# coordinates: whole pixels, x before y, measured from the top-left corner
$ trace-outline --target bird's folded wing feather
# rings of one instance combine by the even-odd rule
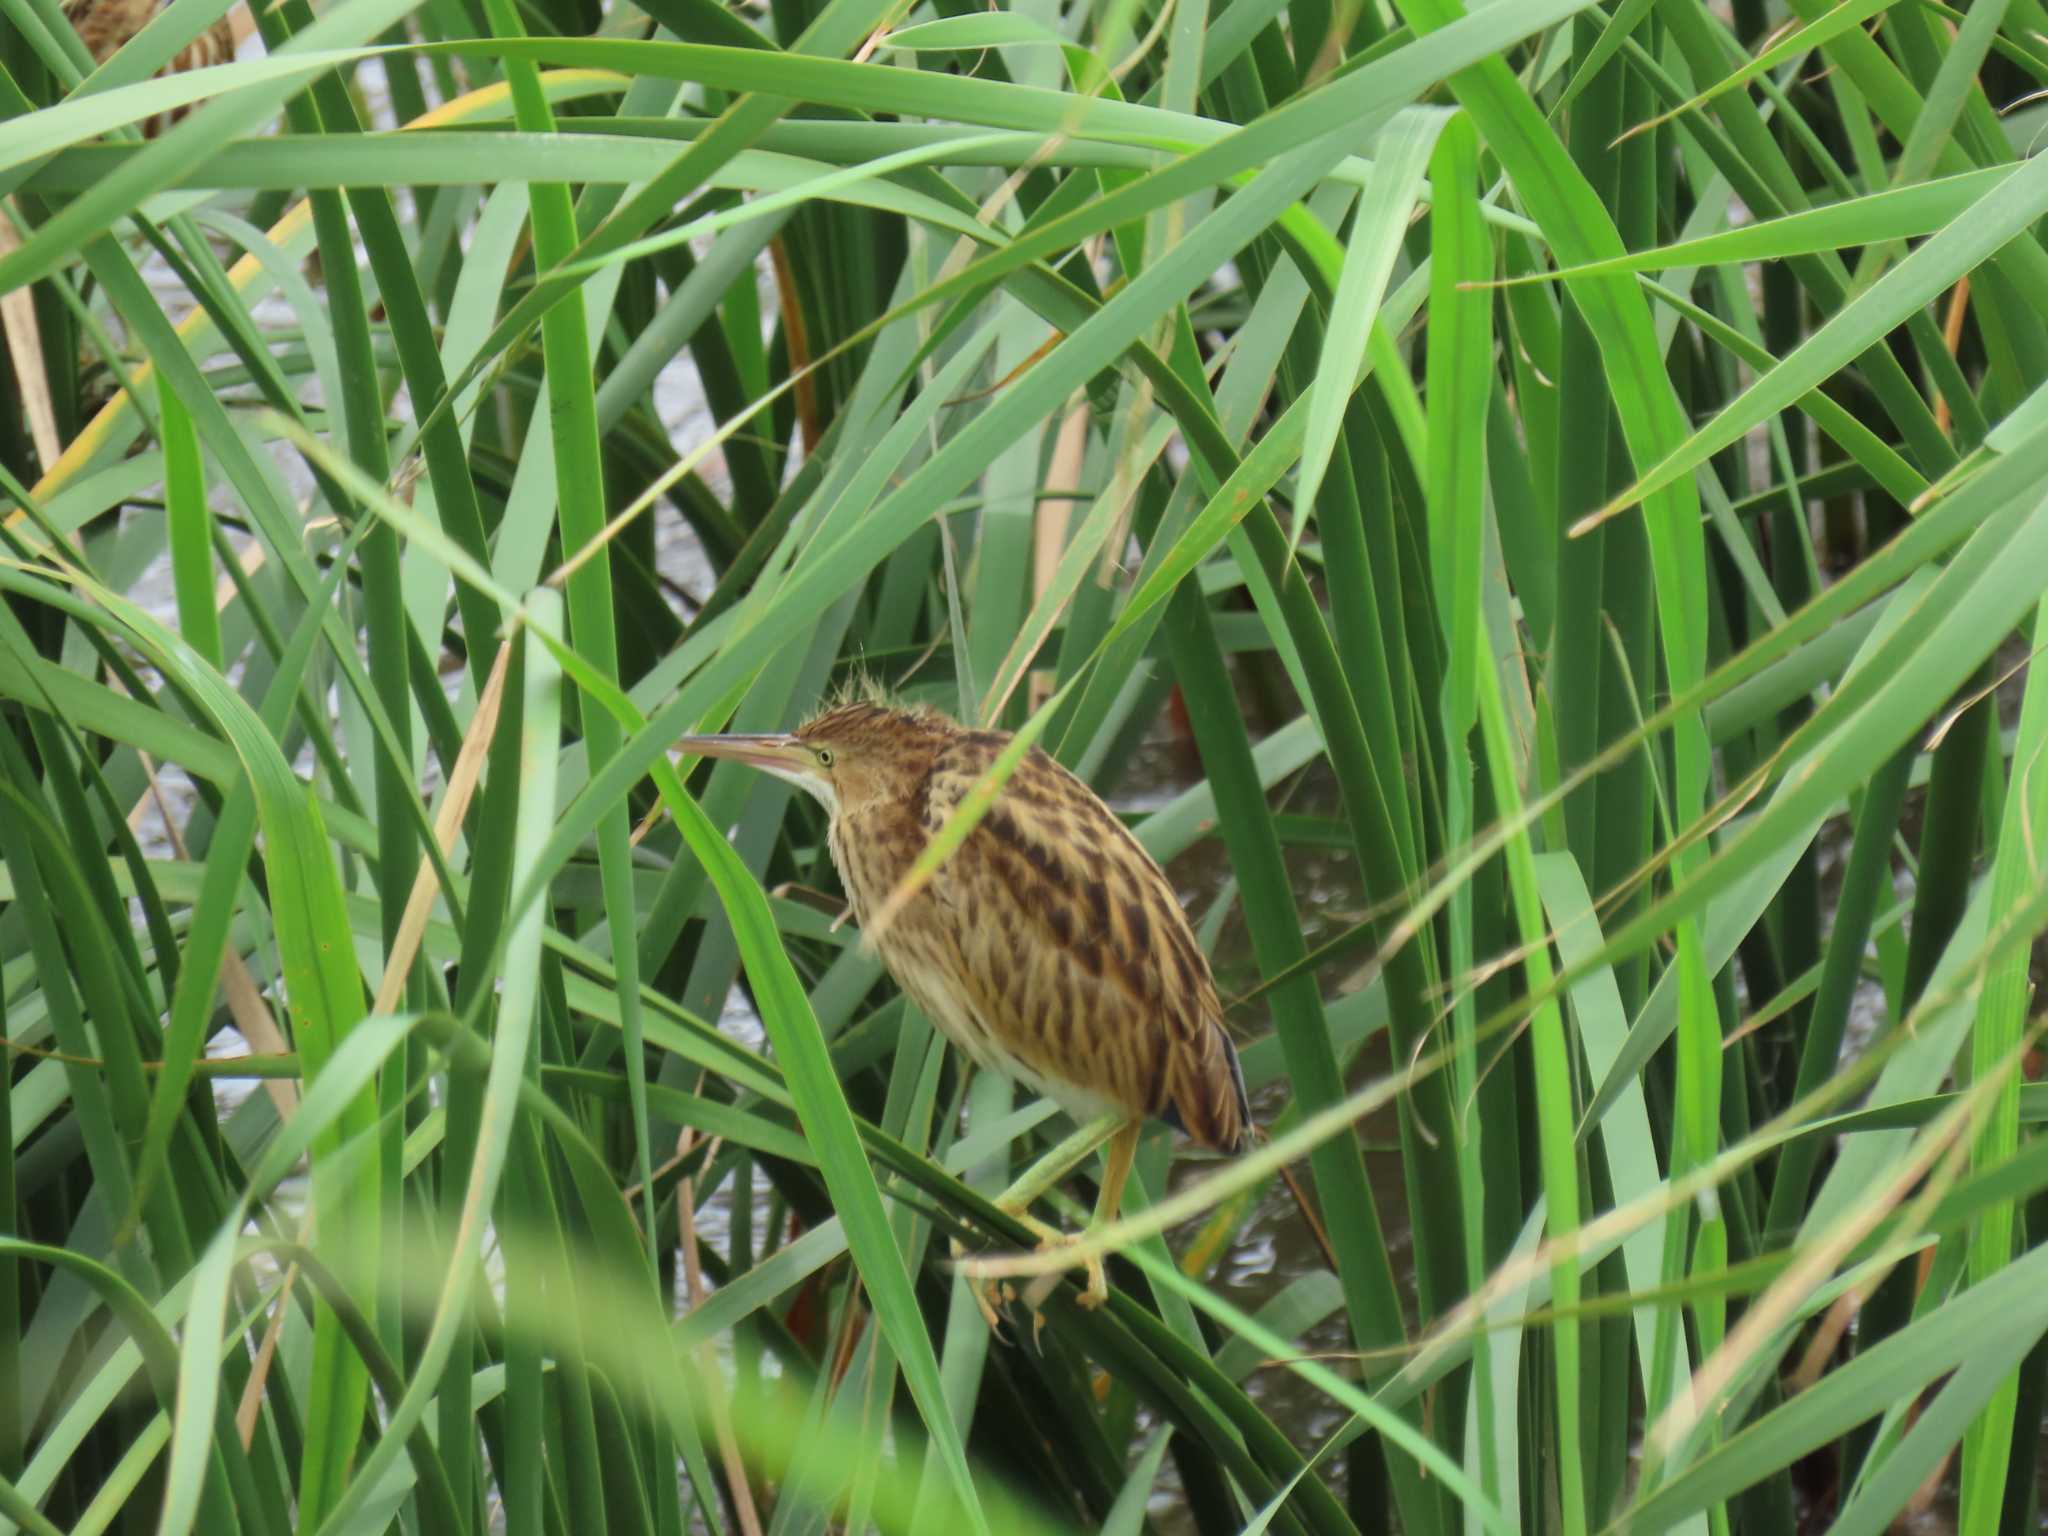
[[[981,979],[979,1005],[989,1028],[1042,1075],[1065,1080],[1143,1116],[1175,1111],[1188,1132],[1211,1146],[1236,1147],[1244,1130],[1242,1091],[1209,970],[1168,880],[1113,813],[1079,781],[1039,751],[1027,756],[974,831],[934,879],[934,894],[951,909],[965,974]],[[977,734],[949,748],[933,767],[925,808],[927,832],[936,832],[994,760],[1002,738]]]

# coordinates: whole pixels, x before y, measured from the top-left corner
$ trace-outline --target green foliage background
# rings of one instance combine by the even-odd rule
[[[2034,157],[2048,57],[2042,0],[1495,0],[1099,0],[1095,5],[673,0],[282,0],[235,64],[152,79],[226,4],[181,0],[95,71],[52,0],[1,0],[0,590],[0,1523],[28,1532],[1139,1531],[1877,1531],[1930,1496],[1967,1532],[2034,1531],[2048,1310],[2048,1101],[2026,1084],[2032,943],[2048,917],[2048,684],[2029,666],[2048,580],[2048,161]],[[817,808],[733,766],[679,778],[666,749],[684,731],[785,728],[855,667],[1033,739],[1113,792],[1177,687],[1202,778],[1135,825],[1161,860],[1218,838],[1230,873],[1200,926],[1242,934],[1257,978],[1233,1012],[1271,1145],[1171,1180],[1168,1134],[1147,1139],[1100,1314],[1053,1285],[1041,1335],[991,1341],[948,1257],[1029,1243],[988,1197],[1059,1124],[994,1081],[966,1082],[857,940],[791,888],[833,886]],[[1208,1282],[1296,1159],[1334,1255],[1245,1316]],[[1312,951],[1287,864],[1304,847],[1347,859],[1369,910]],[[1339,1415],[1326,1435],[1246,1383],[1284,1369]],[[1398,1125],[1399,1176],[1370,1184],[1356,1122],[1377,1110]],[[689,376],[703,420],[672,436],[655,394]],[[762,1021],[760,1049],[720,1021],[736,985]],[[662,564],[688,538],[706,583],[679,593]]]

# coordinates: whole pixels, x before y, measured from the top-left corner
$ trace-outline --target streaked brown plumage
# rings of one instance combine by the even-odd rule
[[[168,0],[65,0],[64,12],[97,65],[102,64],[146,26]],[[237,42],[229,19],[225,14],[184,46],[159,73],[176,73],[234,60]],[[143,125],[145,133],[153,136],[160,124],[154,118]],[[181,108],[165,115],[166,121],[175,123],[188,109]]]
[[[1206,1147],[1234,1154],[1252,1129],[1242,1078],[1207,962],[1165,875],[1113,812],[1078,778],[1035,747],[1025,756],[983,819],[926,886],[876,932],[871,921],[927,844],[1011,740],[1006,733],[969,729],[933,710],[859,698],[832,706],[788,736],[685,738],[682,751],[745,761],[806,788],[829,808],[829,847],[853,908],[902,989],[968,1057],[1051,1097],[1079,1121],[1118,1117],[1097,1221],[1113,1217],[1141,1122],[1163,1116]],[[1092,1266],[1085,1301],[1099,1302],[1105,1292],[1098,1265]]]

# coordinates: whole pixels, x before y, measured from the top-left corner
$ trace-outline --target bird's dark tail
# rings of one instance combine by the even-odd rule
[[[1205,1020],[1199,1040],[1187,1049],[1175,1052],[1169,1084],[1169,1101],[1164,1118],[1207,1147],[1232,1156],[1248,1147],[1253,1129],[1248,1098],[1237,1050],[1221,1020]]]

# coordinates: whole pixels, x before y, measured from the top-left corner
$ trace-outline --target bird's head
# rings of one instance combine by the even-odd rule
[[[807,791],[834,813],[884,800],[905,801],[911,797],[946,737],[961,728],[935,711],[863,698],[830,706],[790,734],[685,736],[676,745],[683,754],[739,761],[785,780]]]

